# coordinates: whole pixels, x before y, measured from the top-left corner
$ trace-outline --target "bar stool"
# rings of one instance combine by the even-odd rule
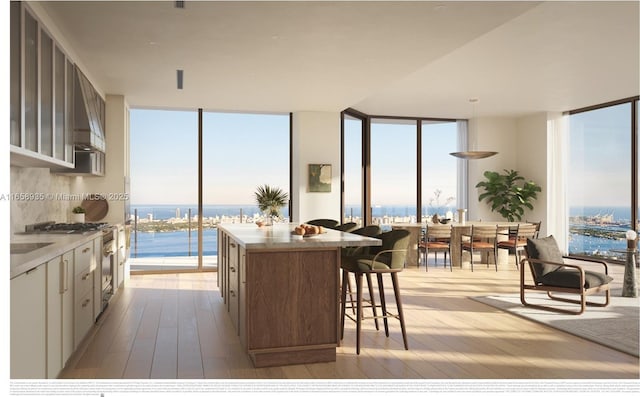
[[[360,354],[361,328],[362,319],[375,318],[382,318],[384,323],[385,335],[389,337],[388,318],[397,318],[400,322],[405,350],[408,350],[408,344],[398,282],[397,274],[404,269],[410,237],[410,231],[401,229],[396,229],[376,236],[382,240],[382,247],[371,247],[370,254],[343,257],[341,266],[343,275],[342,279],[347,280],[351,272],[356,276],[356,313],[355,318],[346,312],[346,301],[347,283],[343,282],[341,290],[341,340],[344,336],[345,316],[356,322],[356,353]],[[379,291],[381,315],[374,314],[374,316],[365,318],[362,313],[363,305],[362,291],[363,277],[365,275],[375,274],[377,278]],[[390,274],[397,308],[397,314],[388,313],[385,301],[383,279],[383,274]]]

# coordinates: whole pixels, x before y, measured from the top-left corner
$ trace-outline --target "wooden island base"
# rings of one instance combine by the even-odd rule
[[[255,225],[242,224],[219,227],[219,285],[232,321],[239,336],[242,345],[256,367],[262,367],[336,361],[336,348],[339,344],[339,278],[341,246],[360,244],[379,245],[378,240],[335,231],[329,231],[323,236],[296,239],[291,236],[289,225],[273,226],[273,230],[256,230]],[[255,233],[264,233],[268,243],[257,242]]]

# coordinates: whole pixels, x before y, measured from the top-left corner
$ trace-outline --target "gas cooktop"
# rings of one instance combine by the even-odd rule
[[[25,226],[25,233],[59,233],[63,234],[80,233],[102,230],[110,226],[106,222],[93,223],[66,223],[44,222]]]

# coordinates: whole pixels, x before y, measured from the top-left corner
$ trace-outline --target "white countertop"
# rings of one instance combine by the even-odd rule
[[[53,233],[29,234],[12,234],[10,243],[36,243],[51,242],[52,244],[46,246],[23,254],[10,254],[10,279],[11,279],[56,257],[85,243],[102,235],[102,231],[91,231],[84,234],[57,234]]]
[[[219,229],[223,230],[235,239],[239,244],[247,249],[277,249],[281,248],[294,249],[317,248],[359,246],[378,246],[382,244],[380,239],[362,236],[351,233],[342,232],[325,228],[326,233],[313,235],[306,237],[295,235],[291,232],[299,223],[277,223],[272,226],[265,226],[259,227],[255,224],[249,223],[243,223],[241,224],[222,224],[218,225]]]

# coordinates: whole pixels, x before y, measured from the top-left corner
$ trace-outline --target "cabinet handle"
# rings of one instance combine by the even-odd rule
[[[67,291],[67,285],[68,279],[67,281],[68,273],[68,266],[67,268],[68,261],[61,258],[59,264],[59,273],[60,277],[59,284],[59,293],[62,294]]]
[[[230,268],[230,272],[236,272],[236,271],[235,267],[230,267],[229,270]]]
[[[232,248],[236,248],[236,244],[234,243],[230,243],[230,245]]]
[[[69,283],[68,279],[69,275],[69,264],[68,260],[64,260],[65,266],[65,274],[64,291],[65,293],[68,289]]]
[[[90,302],[91,301],[90,299],[86,299],[82,304],[82,306],[83,308],[87,306]]]
[[[91,273],[86,273],[88,274],[83,275],[82,280],[87,280],[89,277]]]
[[[235,291],[231,290],[230,289],[230,294],[233,298],[234,297],[236,296]]]
[[[26,275],[28,275],[38,270],[39,268],[39,266],[32,268],[25,272]]]
[[[82,251],[82,253],[85,253],[90,251],[90,249],[88,246],[86,249],[85,247]]]

